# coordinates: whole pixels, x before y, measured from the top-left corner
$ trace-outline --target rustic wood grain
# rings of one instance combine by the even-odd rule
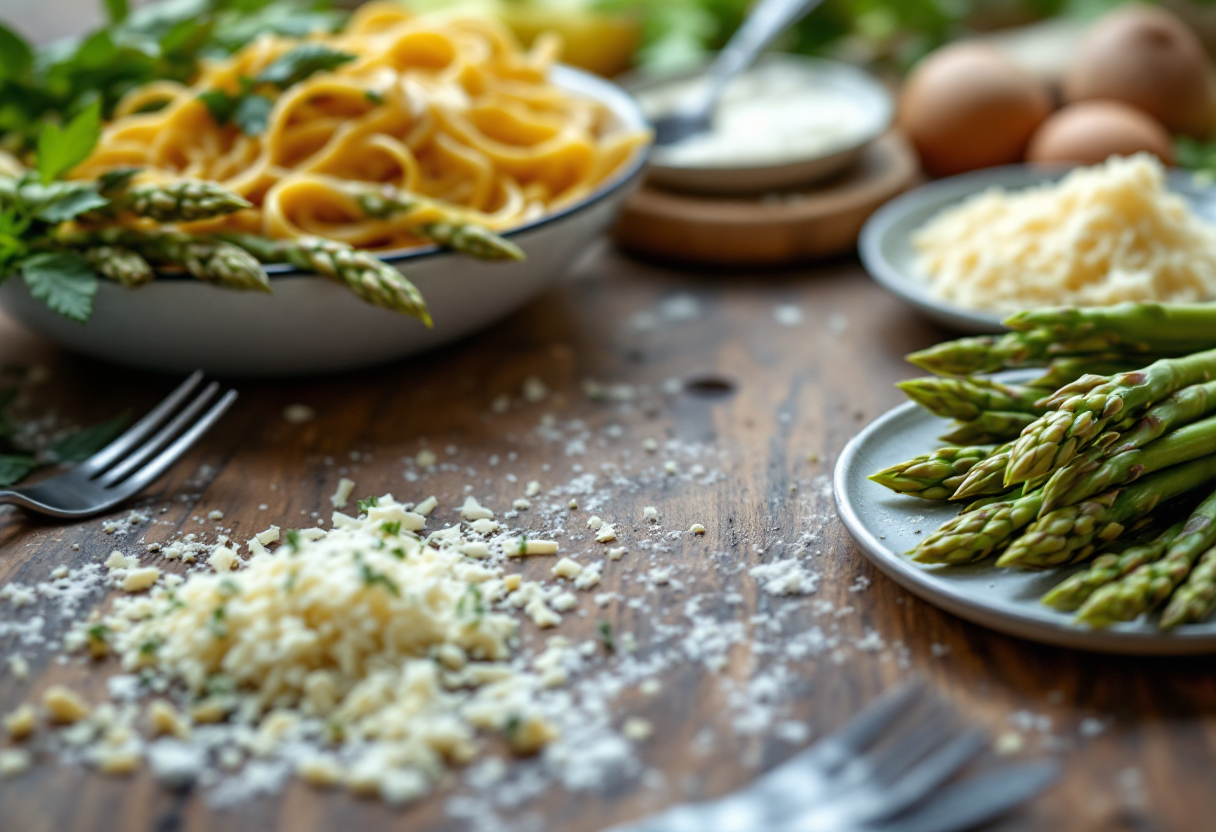
[[[671,558],[695,574],[688,592],[723,590],[721,572],[692,566],[716,551],[732,562],[759,563],[755,549],[822,527],[819,597],[857,611],[837,620],[847,644],[875,629],[889,647],[875,654],[852,650],[841,666],[822,658],[799,666],[792,713],[823,734],[849,717],[867,700],[911,673],[922,675],[965,714],[1003,732],[1010,714],[1023,709],[1052,717],[1048,746],[1068,759],[1068,778],[1058,790],[995,827],[1004,830],[1204,829],[1216,806],[1208,781],[1216,751],[1210,717],[1216,691],[1207,659],[1152,660],[1104,657],[1035,645],[968,625],[905,594],[870,568],[832,514],[829,495],[813,485],[860,426],[900,400],[890,383],[909,374],[899,355],[943,337],[877,288],[848,260],[795,272],[708,278],[639,264],[606,248],[592,252],[570,281],[502,324],[449,349],[389,367],[304,381],[235,381],[243,396],[233,413],[149,495],[150,506],[171,506],[149,539],[199,527],[192,518],[217,508],[241,535],[324,506],[345,464],[363,492],[393,491],[411,498],[400,461],[422,447],[457,446],[456,462],[477,467],[477,494],[501,506],[519,493],[486,466],[490,454],[518,453],[510,468],[521,480],[552,481],[571,460],[531,435],[542,413],[626,426],[621,442],[637,447],[644,435],[710,443],[729,452],[728,478],[709,486],[674,485],[618,498],[611,509],[617,517],[640,519],[642,505],[660,504],[668,528],[704,522],[708,535],[677,542]],[[0,786],[0,828],[32,832],[218,830],[456,829],[443,815],[442,795],[404,811],[292,784],[283,795],[222,812],[209,811],[197,796],[166,793],[144,775],[116,780],[43,760],[34,772]],[[681,799],[718,794],[745,783],[757,773],[796,750],[774,739],[740,738],[725,726],[719,676],[687,664],[663,676],[663,693],[652,700],[628,693],[620,712],[644,715],[658,728],[641,755],[667,777],[663,790],[629,784],[602,797],[552,790],[522,813],[543,817],[546,829],[589,832]],[[0,331],[4,360],[44,362],[52,378],[32,391],[33,403],[84,422],[156,401],[174,380],[114,368],[60,353],[5,322]],[[114,543],[97,521],[57,525],[10,513],[0,518],[0,581],[39,581],[58,563],[78,565],[104,558]],[[626,417],[581,395],[582,378],[659,388],[667,378],[720,380],[734,387],[730,395],[682,393]],[[102,696],[104,669],[73,662],[64,667],[33,652],[33,678],[25,683],[0,673],[0,710],[8,710],[58,680]],[[703,317],[643,334],[622,323],[678,292],[700,300]],[[517,396],[523,378],[533,373],[554,391],[549,401],[491,415],[490,404],[500,392]],[[607,611],[618,631],[633,630],[644,653],[651,626],[646,617],[616,606]],[[737,581],[747,601],[734,613],[743,620],[784,600],[756,597],[754,582]],[[442,476],[426,485],[450,505],[459,501],[467,476]],[[796,303],[807,317],[797,328],[774,325],[773,307]],[[316,408],[316,421],[292,426],[280,414],[293,401]],[[720,728],[711,754],[693,753],[692,739],[706,724]],[[1096,715],[1112,725],[1093,740],[1079,737],[1079,722]],[[724,673],[745,679],[751,656],[740,646]],[[593,621],[568,618],[561,631],[591,638]],[[634,571],[606,571],[605,589],[634,578]],[[541,577],[549,564],[538,558],[523,567],[528,576]],[[1143,788],[1127,793],[1128,769],[1141,773]],[[591,471],[603,450],[593,447],[579,461]],[[874,582],[863,592],[848,591],[859,575]],[[820,624],[803,605],[793,620]],[[1028,752],[1044,745],[1031,733]]]

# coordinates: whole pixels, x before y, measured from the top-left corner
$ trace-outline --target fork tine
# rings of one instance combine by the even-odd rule
[[[191,427],[143,468],[115,487],[129,494],[133,494],[145,488],[159,477],[163,472],[180,458],[228,409],[238,396],[236,390],[230,390],[217,402]]]
[[[75,468],[76,472],[91,477],[107,468],[150,435],[161,423],[171,415],[199,384],[203,377],[202,371],[195,371],[173,392],[129,429],[115,439],[111,443]]]
[[[841,729],[817,743],[793,759],[805,766],[811,766],[828,775],[862,752],[878,737],[884,734],[899,717],[920,698],[924,691],[924,686],[919,680],[915,680],[889,693],[885,694],[870,704]]]
[[[1015,806],[1038,795],[1057,781],[1061,772],[1061,765],[1053,760],[1004,767],[951,784],[918,807],[884,824],[871,827],[872,832],[958,832],[976,827],[1007,812]]]
[[[901,812],[923,799],[977,755],[987,744],[986,734],[978,729],[969,729],[924,758],[908,772],[894,782],[874,784],[878,787],[874,799],[866,802],[849,820],[856,825],[865,825],[884,820]]]
[[[193,422],[219,390],[219,383],[213,381],[149,440],[111,469],[101,474],[97,481],[101,486],[109,486],[120,481],[137,469],[158,452],[169,442]]]

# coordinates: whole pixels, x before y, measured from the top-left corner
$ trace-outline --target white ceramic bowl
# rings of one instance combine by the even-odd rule
[[[341,370],[387,362],[448,343],[506,316],[549,287],[612,221],[620,205],[639,180],[648,154],[643,150],[618,175],[580,203],[506,233],[527,255],[523,262],[484,262],[432,246],[383,255],[420,289],[430,308],[435,328],[429,329],[413,319],[368,305],[341,286],[309,273],[270,267],[273,295],[225,290],[180,276],[165,276],[135,291],[104,281],[95,298],[92,319],[83,325],[59,316],[29,294],[22,281],[13,278],[0,285],[0,308],[31,330],[76,351],[121,364],[180,373],[197,369],[224,375],[297,375]],[[647,124],[633,99],[612,83],[570,67],[556,67],[552,80],[565,89],[597,99],[611,110],[620,129],[643,129]]]
[[[648,182],[661,187],[691,193],[716,195],[751,194],[782,190],[823,180],[843,170],[858,159],[863,150],[888,130],[894,117],[894,106],[891,95],[882,84],[863,70],[846,63],[825,59],[770,52],[756,63],[761,66],[786,65],[804,74],[807,86],[843,94],[857,104],[865,118],[852,140],[824,153],[803,156],[783,163],[728,166],[694,166],[662,162],[661,153],[654,153],[648,171]],[[627,89],[639,95],[664,84],[695,77],[701,70],[655,77],[639,76],[625,82]]]

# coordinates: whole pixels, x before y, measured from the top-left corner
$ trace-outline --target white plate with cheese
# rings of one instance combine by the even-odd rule
[[[1061,180],[1072,168],[1013,165],[982,170],[932,182],[894,199],[873,214],[863,229],[859,242],[859,253],[866,270],[883,286],[906,301],[934,321],[955,330],[970,333],[992,333],[1005,331],[1000,321],[1010,313],[969,308],[950,302],[937,295],[920,269],[913,237],[938,213],[988,189],[999,188],[1012,192]],[[1194,214],[1210,223],[1216,223],[1216,190],[1187,171],[1172,169],[1166,172],[1166,187],[1183,198]]]

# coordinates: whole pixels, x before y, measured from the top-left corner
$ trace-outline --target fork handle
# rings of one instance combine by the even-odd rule
[[[94,512],[74,512],[51,506],[30,497],[19,490],[7,489],[0,491],[0,505],[14,505],[46,515],[62,518],[78,518]]]

